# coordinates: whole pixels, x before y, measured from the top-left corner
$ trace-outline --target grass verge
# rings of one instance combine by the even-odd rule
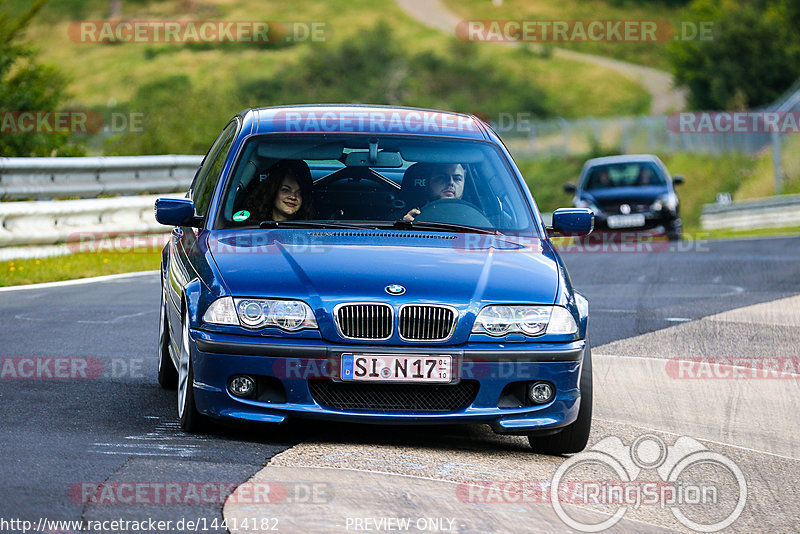
[[[148,249],[135,249],[127,252],[91,252],[35,259],[26,259],[7,261],[0,264],[0,287],[48,282],[140,271],[158,270],[162,253]]]

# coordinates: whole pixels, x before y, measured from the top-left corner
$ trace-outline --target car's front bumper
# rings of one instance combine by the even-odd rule
[[[578,386],[585,345],[584,340],[568,343],[533,344],[529,343],[468,344],[457,347],[425,346],[338,345],[319,340],[281,340],[234,336],[191,329],[195,401],[200,412],[215,418],[262,422],[279,423],[290,417],[315,418],[358,422],[406,424],[445,423],[487,423],[500,433],[518,433],[559,428],[577,419],[580,395]],[[340,409],[322,405],[310,391],[309,382],[313,380],[338,380],[337,362],[342,353],[421,354],[451,354],[459,380],[475,380],[479,386],[477,394],[468,406],[451,411],[397,411]],[[279,379],[285,391],[285,398],[278,402],[266,402],[235,397],[226,389],[231,376],[241,374]],[[513,382],[530,382],[540,380],[551,382],[557,388],[553,401],[543,405],[500,408],[498,402],[506,386]]]
[[[621,234],[648,233],[660,234],[670,232],[675,230],[680,218],[676,213],[667,211],[651,212],[638,212],[634,214],[643,214],[645,218],[645,225],[639,226],[610,228],[608,224],[608,217],[621,214],[607,213],[595,214],[595,225],[594,230],[597,232],[613,232]]]

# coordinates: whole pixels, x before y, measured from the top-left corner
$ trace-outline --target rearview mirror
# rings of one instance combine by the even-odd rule
[[[194,206],[192,200],[184,198],[158,198],[155,203],[155,218],[161,224],[172,226],[190,226],[199,227],[199,223],[194,215]]]
[[[679,185],[684,183],[684,177],[681,175],[674,175],[676,176],[672,176],[672,179],[673,185]]]
[[[563,187],[564,192],[568,193],[569,194],[575,194],[577,190],[577,188],[575,184],[571,183],[566,183]]]
[[[363,166],[378,167],[395,168],[402,167],[403,162],[399,152],[382,151],[377,153],[375,160],[371,162],[369,156],[369,152],[352,152],[347,154],[345,161],[345,166]]]
[[[594,224],[594,215],[592,211],[586,208],[561,208],[554,211],[552,219],[552,226],[547,228],[549,232],[562,236],[584,236],[589,234],[593,230]]]

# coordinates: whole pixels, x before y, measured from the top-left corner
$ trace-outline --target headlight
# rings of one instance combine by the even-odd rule
[[[479,313],[471,333],[480,333],[498,337],[511,333],[521,333],[528,336],[536,336],[544,334],[574,334],[579,329],[571,313],[565,308],[558,306],[522,306],[497,305],[486,307]]]
[[[206,311],[203,317],[204,322],[213,324],[232,325],[238,325],[240,324],[235,311],[234,303],[231,296],[219,298],[211,304]]]
[[[678,201],[677,197],[674,193],[670,193],[662,196],[657,199],[651,206],[651,211],[660,211],[665,208],[669,210],[674,212],[677,208]]]
[[[318,328],[313,312],[307,304],[301,301],[291,300],[257,299],[234,299],[230,297],[224,297],[212,303],[204,315],[204,321],[214,324],[227,324],[240,325],[254,329],[273,326],[288,331],[296,331],[306,328],[314,329]]]
[[[579,199],[576,203],[576,207],[583,208],[587,208],[591,210],[595,214],[599,214],[603,212],[595,203],[583,199]]]

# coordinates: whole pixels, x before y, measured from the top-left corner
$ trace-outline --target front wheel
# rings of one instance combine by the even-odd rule
[[[679,218],[671,222],[667,229],[666,233],[668,240],[673,242],[677,241],[681,241],[683,237],[682,226],[682,222],[680,218]]]
[[[205,417],[197,411],[194,398],[193,383],[193,373],[189,334],[189,318],[188,311],[184,309],[182,324],[182,335],[178,374],[178,413],[181,427],[185,432],[196,433],[203,429],[205,421]]]
[[[580,388],[581,394],[578,418],[572,423],[556,434],[545,436],[528,435],[530,445],[535,452],[546,454],[559,454],[576,453],[582,451],[587,445],[591,426],[592,412],[592,370],[591,351],[587,342],[580,380]]]

